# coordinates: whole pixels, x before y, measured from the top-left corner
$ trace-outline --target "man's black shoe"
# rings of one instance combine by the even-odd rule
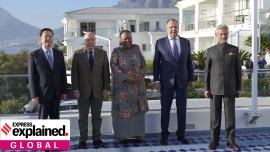
[[[86,147],[86,141],[80,141],[79,144],[78,148],[81,149],[85,149]]]
[[[227,143],[227,145],[228,147],[237,151],[240,151],[241,150],[239,145],[238,145],[235,143]]]
[[[213,141],[209,144],[208,149],[210,150],[214,150],[219,146],[219,142],[215,141]]]
[[[160,144],[163,145],[168,145],[168,137],[166,136],[162,136],[161,141],[160,139]]]
[[[190,143],[189,140],[184,136],[186,135],[179,135],[181,136],[177,136],[178,140],[182,142],[181,143],[185,144],[189,144]]]
[[[94,140],[93,143],[95,146],[101,147],[105,147],[105,143],[100,139],[96,140]]]

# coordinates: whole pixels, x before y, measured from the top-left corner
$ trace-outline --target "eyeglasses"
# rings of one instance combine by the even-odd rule
[[[86,38],[85,41],[95,41],[97,39],[93,38]]]

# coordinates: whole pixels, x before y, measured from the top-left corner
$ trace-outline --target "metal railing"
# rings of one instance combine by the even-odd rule
[[[28,86],[28,75],[26,74],[20,74],[18,75],[0,75],[0,114],[3,114],[3,109],[8,111],[10,109],[4,109],[8,104],[6,103],[10,102],[10,104],[14,104],[15,103],[19,105],[17,106],[21,106],[21,109],[17,109],[18,111],[16,112],[23,112],[23,106],[27,104],[30,100],[30,94]],[[269,96],[270,90],[270,69],[258,69],[258,76],[260,75],[261,76],[257,79],[259,80],[258,87],[258,96]],[[160,95],[158,91],[156,91],[153,87],[153,78],[152,74],[147,74],[146,77],[145,81],[147,88],[147,95],[149,99],[149,100],[154,99],[159,99]],[[249,75],[251,71],[248,69],[243,69],[242,72],[242,79],[247,81],[241,86],[246,85],[243,87],[249,87],[244,89],[247,91],[243,91],[246,95],[250,97],[251,89],[251,80],[249,80]],[[199,83],[203,83],[204,79],[204,71],[202,70],[195,70],[194,72],[196,80],[201,82]],[[75,97],[73,96],[73,92],[71,88],[71,85],[69,83],[68,88],[69,100],[75,100]],[[195,88],[197,92],[197,93],[202,94],[203,90],[203,88]],[[69,76],[70,78],[70,74],[66,74]],[[201,98],[201,95],[197,96]]]

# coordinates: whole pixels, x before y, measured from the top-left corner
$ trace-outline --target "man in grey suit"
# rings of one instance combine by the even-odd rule
[[[179,36],[178,37],[179,29],[178,21],[174,19],[168,19],[166,28],[168,36],[160,39],[156,42],[154,59],[153,64],[153,73],[155,84],[154,88],[161,92],[161,135],[162,137],[160,141],[161,145],[168,145],[168,137],[170,133],[168,130],[169,125],[170,113],[171,106],[174,95],[175,92],[176,94],[177,118],[178,122],[178,128],[176,132],[179,141],[180,141],[184,144],[189,144],[189,140],[185,137],[186,121],[186,115],[187,93],[187,87],[193,85],[194,78],[194,74],[193,63],[191,57],[191,53],[190,44],[189,40]]]
[[[210,120],[211,142],[208,147],[211,151],[215,149],[219,146],[220,130],[221,125],[222,99],[223,99],[225,111],[225,127],[227,139],[227,146],[235,150],[240,150],[240,148],[235,142],[235,97],[239,97],[241,88],[241,64],[239,56],[239,52],[238,47],[228,44],[227,41],[229,32],[227,25],[219,25],[216,30],[215,34],[218,41],[218,44],[207,49],[207,55],[205,73],[205,97],[210,97]]]
[[[99,49],[95,48],[96,43],[96,39],[95,35],[91,32],[87,32],[84,36],[84,41],[85,47],[76,51],[73,57],[71,74],[72,80],[72,89],[73,87],[75,97],[78,99],[79,111],[79,118],[78,122],[80,131],[79,148],[86,148],[86,142],[88,138],[88,120],[89,110],[91,106],[92,124],[92,136],[93,144],[100,147],[104,147],[104,143],[100,138],[101,134],[100,131],[102,119],[101,118],[101,111],[103,98],[106,97],[109,89],[110,78],[109,69],[109,64],[107,56],[106,51]]]
[[[41,48],[29,54],[28,65],[29,85],[31,97],[34,104],[40,104],[38,119],[46,119],[50,116],[50,119],[59,119],[59,112],[60,100],[67,100],[67,84],[66,71],[63,53],[56,49],[52,48],[53,40],[53,36],[54,34],[52,30],[48,28],[45,28],[40,31],[40,39],[42,44]]]

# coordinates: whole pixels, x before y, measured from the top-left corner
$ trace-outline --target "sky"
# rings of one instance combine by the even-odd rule
[[[0,7],[11,13],[11,15],[20,20],[24,22],[34,26],[38,28],[42,28],[47,27],[54,29],[58,28],[63,26],[64,25],[60,22],[63,18],[64,13],[67,12],[86,8],[91,7],[108,7],[112,6],[117,5],[118,1],[119,0],[0,0]]]

